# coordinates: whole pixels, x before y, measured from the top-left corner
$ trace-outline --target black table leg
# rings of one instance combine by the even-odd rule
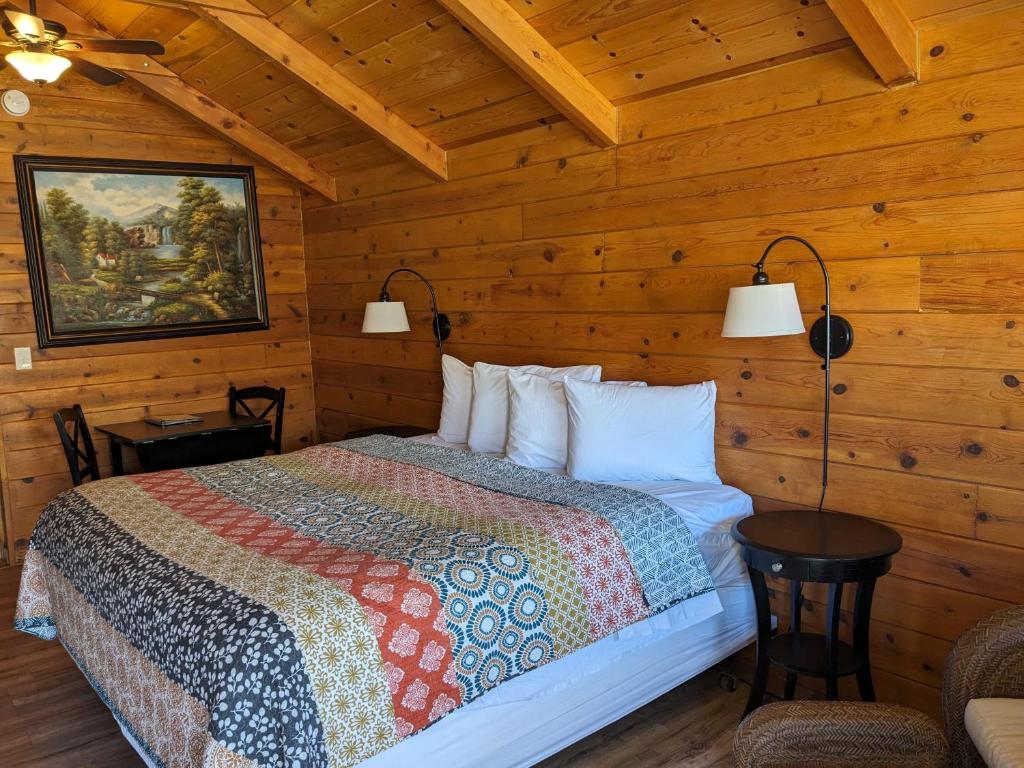
[[[771,633],[771,616],[768,591],[764,574],[752,568],[748,569],[754,595],[757,619],[756,665],[752,687],[744,713],[744,717],[761,705],[765,693],[770,663],[768,649]]]
[[[790,632],[796,636],[799,636],[801,629],[802,585],[801,581],[795,580],[791,582],[790,603]],[[793,672],[787,672],[785,686],[784,696],[786,700],[791,700],[794,698],[797,679],[797,674]]]
[[[869,649],[869,632],[871,607],[876,579],[867,579],[859,583],[856,595],[853,620],[853,645],[861,660],[861,665],[857,672],[857,680],[859,692],[862,700],[872,702],[876,700],[870,668]]]
[[[120,476],[124,474],[122,448],[121,443],[114,439],[110,439],[110,453],[112,469],[113,476]]]
[[[826,656],[826,697],[829,701],[838,699],[838,678],[837,674],[839,641],[838,635],[843,589],[843,583],[834,583],[829,585],[829,590],[825,634]]]

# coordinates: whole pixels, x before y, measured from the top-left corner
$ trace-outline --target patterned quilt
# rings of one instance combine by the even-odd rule
[[[353,766],[438,720],[493,687],[714,586],[700,551],[676,512],[649,494],[550,475],[495,459],[399,438],[377,436],[305,449],[291,454],[194,469],[106,479],[63,493],[47,506],[30,541],[15,626],[44,638],[59,637],[116,717],[158,767]]]

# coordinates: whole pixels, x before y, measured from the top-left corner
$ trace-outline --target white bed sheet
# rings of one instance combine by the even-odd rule
[[[750,496],[730,486],[679,481],[620,483],[656,496],[678,512],[701,547],[717,591],[693,598],[526,674],[507,681],[440,720],[436,724],[359,764],[359,768],[470,768],[485,764],[495,768],[526,768],[615,721],[697,675],[751,643],[756,638],[756,615],[748,577],[730,530],[736,520],[753,513]],[[468,446],[446,443],[434,434],[411,439],[461,450]],[[128,733],[124,735],[148,765],[154,768]]]

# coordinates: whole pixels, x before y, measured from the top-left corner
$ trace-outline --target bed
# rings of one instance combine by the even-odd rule
[[[377,436],[274,457],[207,468],[101,481],[58,497],[41,518],[26,563],[16,625],[43,637],[60,637],[140,754],[151,766],[405,766],[529,766],[719,662],[754,639],[754,612],[744,571],[728,532],[732,521],[751,512],[748,496],[724,485],[657,483],[600,486],[523,468],[431,440],[402,440]],[[487,616],[471,593],[476,564],[503,557],[516,608]],[[401,538],[412,534],[457,537],[458,557],[405,557]],[[508,628],[519,642],[505,654],[460,630],[456,607],[474,612],[473,626]],[[343,530],[352,518],[322,513],[352,509],[356,518],[385,514],[389,540]],[[382,630],[397,618],[409,618],[409,632]],[[564,537],[559,551],[544,549]],[[586,541],[603,541],[593,553]]]

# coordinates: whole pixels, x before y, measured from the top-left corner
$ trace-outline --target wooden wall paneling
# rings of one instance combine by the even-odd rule
[[[535,93],[527,93],[478,109],[473,109],[446,120],[440,120],[421,126],[424,133],[434,140],[449,148],[455,148],[537,125],[545,125],[563,119],[553,106],[543,97]]]
[[[839,43],[847,38],[846,31],[823,2],[797,5],[782,2],[726,4],[722,13],[715,13],[718,3],[708,2],[702,12],[687,5],[640,20],[631,25],[642,39],[634,54],[629,49],[629,39],[618,40],[620,29],[601,35],[608,52],[601,56],[601,48],[586,41],[574,44],[590,66],[580,66],[591,81],[614,101],[637,98],[649,92],[671,87],[789,55],[813,53],[816,48]],[[616,53],[613,66],[603,66],[612,52]],[[699,26],[692,23],[695,13],[701,17]],[[619,49],[624,47],[626,52],[621,63]],[[723,16],[721,23],[708,17]],[[734,12],[742,8],[743,15]]]
[[[908,16],[917,23],[919,29],[923,28],[929,24],[940,23],[948,23],[963,17],[984,13],[984,8],[990,4],[992,0],[900,0],[901,5]],[[1002,0],[1006,2],[1013,2],[1016,0]]]
[[[291,449],[315,440],[315,419],[306,304],[301,202],[297,182],[264,165],[128,84],[101,89],[73,74],[31,96],[34,109],[22,119],[3,118],[0,166],[0,345],[0,485],[2,489],[6,555],[20,558],[39,512],[51,496],[71,485],[50,415],[56,408],[80,402],[93,425],[157,414],[224,408],[228,386],[265,383],[289,388],[286,441]],[[271,328],[267,331],[141,342],[37,350],[10,154],[14,152],[153,160],[183,160],[218,163],[256,164],[257,192]],[[13,371],[13,347],[31,346],[35,365],[31,371]],[[19,85],[16,73],[0,72],[0,87]],[[107,472],[107,443],[96,435],[102,467]]]
[[[881,215],[898,202],[965,191],[985,192],[1018,188],[1021,131],[1016,129],[940,139],[894,148],[881,148],[794,161],[769,167],[756,167],[655,183],[527,204],[523,219],[529,236],[542,237],[590,231],[632,229],[735,218],[862,205]],[[814,200],[808,204],[806,190],[814,191]]]
[[[626,103],[620,107],[620,140],[624,143],[675,135],[681,131],[690,131],[775,113],[779,113],[880,92],[883,88],[873,77],[869,66],[853,48],[845,48],[770,68],[744,77],[712,82],[664,95]]]
[[[975,532],[977,538],[995,543],[1016,547],[1024,547],[1024,493],[1014,489],[984,486],[979,489],[978,509]]]
[[[894,93],[883,92],[821,106],[810,125],[801,112],[787,112],[745,121],[712,142],[715,128],[624,146],[620,150],[625,169],[644,169],[647,173],[625,174],[621,181],[624,185],[689,177],[697,173],[762,165],[767,152],[773,163],[915,143],[954,136],[986,135],[995,130],[1020,126],[1016,113],[1019,80],[1024,74],[1014,66],[1005,71],[986,72],[941,83],[932,82]]]
[[[1004,68],[1010,62],[1021,60],[1022,55],[1017,42],[1024,29],[1024,21],[1017,2],[1000,2],[992,13],[974,15],[956,24],[931,23],[922,25],[919,31],[921,55],[921,79],[929,81],[983,70]]]
[[[390,422],[436,426],[440,394],[439,363],[423,292],[396,281],[414,326],[411,334],[371,337],[360,334],[361,311],[391,267],[411,264],[432,278],[455,328],[445,350],[469,362],[569,364],[600,361],[608,378],[641,378],[655,385],[717,379],[720,399],[717,447],[721,475],[754,495],[758,510],[815,501],[820,480],[820,371],[804,337],[722,340],[720,330],[727,289],[748,281],[750,263],[773,236],[802,233],[822,249],[833,275],[834,309],[852,321],[857,343],[833,368],[833,463],[828,505],[894,524],[906,540],[891,575],[880,581],[873,641],[877,686],[882,698],[936,711],[941,657],[968,623],[1007,604],[1024,602],[1021,567],[1024,446],[1021,283],[1018,279],[1024,204],[1023,37],[1020,4],[948,0],[933,14],[908,0],[908,17],[929,16],[921,41],[950,44],[922,68],[921,85],[887,91],[854,49],[844,48],[623,104],[621,138],[610,186],[585,191],[603,157],[566,125],[536,126],[450,151],[455,194],[446,201],[415,175],[392,165],[365,162],[352,150],[334,155],[340,169],[351,163],[338,205],[307,202],[304,217],[311,345],[318,390],[317,419],[322,436],[335,438],[358,426]],[[551,40],[582,54],[629,35],[628,21],[672,13],[672,3],[595,4],[572,1],[539,6],[529,21]],[[807,325],[817,316],[821,277],[805,252],[783,247],[768,266],[774,281],[796,280]],[[820,616],[820,595],[812,590],[809,606]],[[636,34],[636,54],[653,44]]]

